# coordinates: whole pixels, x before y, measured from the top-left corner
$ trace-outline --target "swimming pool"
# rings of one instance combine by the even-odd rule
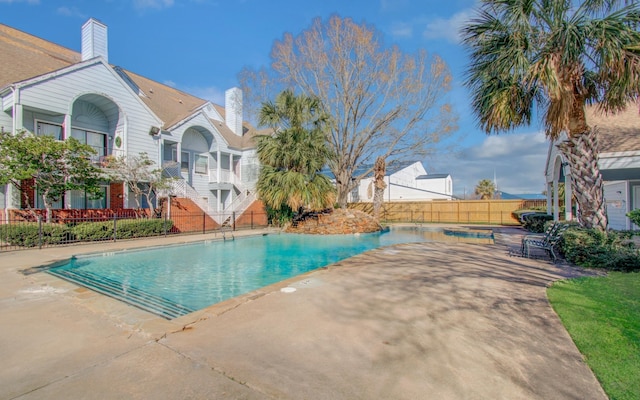
[[[49,269],[48,273],[118,299],[168,319],[175,318],[225,300],[339,261],[374,248],[401,243],[428,241],[435,230],[412,228],[395,228],[387,232],[355,235],[321,235],[273,234],[243,238],[231,241],[213,241],[141,250],[106,253],[99,255],[74,257],[66,264]]]

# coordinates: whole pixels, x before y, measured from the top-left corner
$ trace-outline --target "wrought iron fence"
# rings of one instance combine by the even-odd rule
[[[57,246],[85,242],[116,241],[137,238],[230,231],[262,228],[268,225],[267,214],[250,210],[240,215],[233,214],[214,216],[203,212],[181,213],[170,216],[164,215],[149,218],[143,213],[130,210],[121,212],[114,212],[110,215],[88,216],[83,217],[56,215],[48,219],[42,215],[24,216],[16,216],[0,221],[0,252],[7,251]]]

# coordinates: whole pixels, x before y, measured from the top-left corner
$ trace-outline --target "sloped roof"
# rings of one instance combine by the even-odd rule
[[[499,194],[500,194],[500,198],[504,200],[545,200],[546,196],[542,194],[531,193],[519,194],[513,194],[500,191]]]
[[[3,60],[0,64],[0,89],[10,84],[45,74],[63,68],[81,61],[81,54],[64,47],[33,36],[0,23],[0,50]]]
[[[170,127],[194,112],[200,107],[207,103],[207,101],[181,91],[172,87],[157,82],[127,70],[122,70],[137,86],[142,94],[142,99],[157,116],[165,123],[165,127]]]
[[[442,179],[446,178],[450,176],[450,174],[443,173],[445,174],[437,174],[421,175],[415,178],[418,180],[440,179]]]
[[[598,129],[600,149],[601,153],[613,152],[636,151],[640,151],[640,100],[636,99],[635,101],[631,101],[626,109],[616,114],[605,114],[598,109],[596,105],[587,107],[587,120],[589,125]]]
[[[0,63],[0,88],[18,82],[58,70],[80,62],[82,57],[80,53],[28,34],[0,23],[0,53],[3,59],[12,61]],[[136,73],[118,67],[114,67],[124,80],[129,79],[135,86],[144,103],[165,123],[165,129],[188,117],[205,105],[207,101],[177,89],[150,79]],[[225,124],[211,119],[212,123],[232,148],[245,149],[255,147],[253,137],[259,134],[267,134],[269,130],[258,130],[246,122],[243,123],[244,132],[243,136],[235,135]],[[225,113],[224,107],[213,104],[217,111],[224,119]]]

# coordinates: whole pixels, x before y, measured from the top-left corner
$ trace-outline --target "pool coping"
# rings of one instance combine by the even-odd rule
[[[154,336],[163,335],[174,332],[175,324],[180,325],[184,329],[211,316],[219,316],[243,304],[284,288],[303,279],[308,275],[318,271],[334,268],[351,256],[346,259],[337,261],[306,272],[221,301],[183,315],[173,318],[166,318],[134,303],[116,297],[96,289],[87,287],[81,284],[54,274],[50,275],[67,283],[94,293],[98,296],[102,296],[136,309],[171,324],[168,332],[153,332]],[[187,240],[168,244],[142,245],[135,247],[128,247],[79,253],[64,259],[59,259],[40,265],[23,269],[18,271],[25,275],[44,273],[48,270],[65,264],[74,259],[97,257],[116,253],[139,252],[162,248],[204,244],[229,240],[217,235],[213,238],[199,238],[195,240]],[[385,231],[389,230],[391,226],[404,227],[409,226],[413,227],[417,226],[429,230],[435,230],[463,232],[469,231],[469,227],[461,226],[446,226],[427,224],[389,224],[385,226]],[[270,230],[268,231],[246,231],[237,237],[242,238],[255,237],[287,233],[281,230]],[[474,230],[491,231],[491,243],[476,243],[480,245],[492,245],[496,243],[493,235],[494,227],[475,227]],[[363,254],[393,246],[399,246],[409,243],[397,243],[371,249],[359,254]],[[76,289],[75,292],[81,292],[81,297],[87,297],[86,291]],[[469,238],[486,238],[473,236]],[[349,235],[360,235],[357,233]]]

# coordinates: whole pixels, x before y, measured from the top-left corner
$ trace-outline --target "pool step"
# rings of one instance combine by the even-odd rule
[[[125,302],[129,304],[167,319],[172,319],[193,312],[190,308],[177,304],[163,297],[150,294],[132,286],[123,287],[120,282],[85,271],[81,271],[76,269],[58,269],[54,268],[46,271],[53,275]]]

